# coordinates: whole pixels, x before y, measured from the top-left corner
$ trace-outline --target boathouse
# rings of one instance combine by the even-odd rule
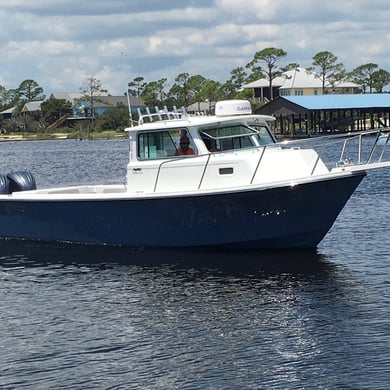
[[[319,133],[333,133],[360,130],[390,126],[390,94],[383,93],[381,94],[337,94],[306,96],[280,96],[256,110],[258,114],[272,115],[276,117],[275,130],[278,133],[284,135],[309,135]]]

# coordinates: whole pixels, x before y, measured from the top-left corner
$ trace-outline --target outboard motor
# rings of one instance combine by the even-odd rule
[[[10,192],[9,184],[9,180],[7,176],[2,174],[0,174],[0,194],[9,194]]]
[[[15,171],[17,172],[12,172],[7,174],[7,177],[9,181],[9,191],[10,193],[20,191],[25,191],[32,190],[36,189],[36,182],[34,176],[28,171]]]

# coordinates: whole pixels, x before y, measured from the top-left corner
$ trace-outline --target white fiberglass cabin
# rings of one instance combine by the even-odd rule
[[[195,191],[225,190],[240,187],[264,185],[282,185],[291,180],[330,173],[313,149],[301,149],[297,148],[281,149],[271,131],[269,125],[276,118],[269,116],[252,114],[250,103],[246,101],[234,100],[217,102],[215,109],[215,116],[190,115],[160,111],[140,117],[140,125],[126,129],[130,134],[130,157],[127,169],[127,192],[137,194],[190,192]],[[186,139],[192,154],[186,154],[181,151],[181,139]]]

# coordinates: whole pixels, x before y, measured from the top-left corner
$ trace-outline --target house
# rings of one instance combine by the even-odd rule
[[[11,119],[13,114],[17,108],[16,106],[9,108],[0,112],[1,119],[7,120]]]
[[[146,107],[142,99],[137,97],[129,96],[129,100],[126,94],[122,96],[105,96],[98,99],[95,103],[95,110],[96,114],[100,115],[109,108],[117,106],[122,105],[129,108],[133,113],[137,112],[137,110]]]
[[[43,101],[33,101],[31,102],[25,103],[21,111],[21,113],[34,115],[35,113],[40,112],[40,108]],[[2,116],[2,119],[11,119],[14,113],[16,112],[17,108],[16,106],[9,108],[1,112],[0,111],[0,116]]]
[[[41,111],[41,104],[44,102],[42,101],[33,101],[25,103],[21,111],[22,113],[26,114],[28,113],[32,115],[36,114],[36,113]]]
[[[138,109],[144,108],[145,106],[141,98],[131,97],[124,96],[126,95],[120,96],[100,95],[102,96],[96,96],[93,109],[94,111],[94,116],[98,116],[103,114],[107,109],[121,105],[122,105],[131,109],[131,112],[136,113]],[[88,118],[92,117],[91,107],[91,103],[87,101],[81,96],[75,100],[72,106],[72,117],[76,119],[81,117]]]
[[[192,115],[208,115],[212,113],[215,108],[215,102],[204,101],[202,102],[197,102],[190,105],[186,108],[186,112]]]
[[[283,73],[281,77],[276,77],[272,82],[272,94],[273,98],[280,96],[303,96],[322,95],[322,81],[317,74],[308,71],[302,68],[297,68]],[[271,100],[271,96],[268,79],[260,79],[243,86],[244,89],[253,89],[253,95],[256,100],[266,102]],[[360,88],[356,83],[346,82],[340,82],[333,86],[326,85],[326,94],[351,94],[360,93]]]

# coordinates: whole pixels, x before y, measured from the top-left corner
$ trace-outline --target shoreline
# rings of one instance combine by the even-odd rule
[[[123,134],[114,132],[104,133],[94,133],[89,136],[91,137],[85,137],[81,138],[69,133],[57,133],[45,134],[41,133],[35,134],[8,134],[0,134],[0,142],[19,141],[28,141],[51,140],[94,140],[103,139],[122,138],[126,137],[125,131]]]

